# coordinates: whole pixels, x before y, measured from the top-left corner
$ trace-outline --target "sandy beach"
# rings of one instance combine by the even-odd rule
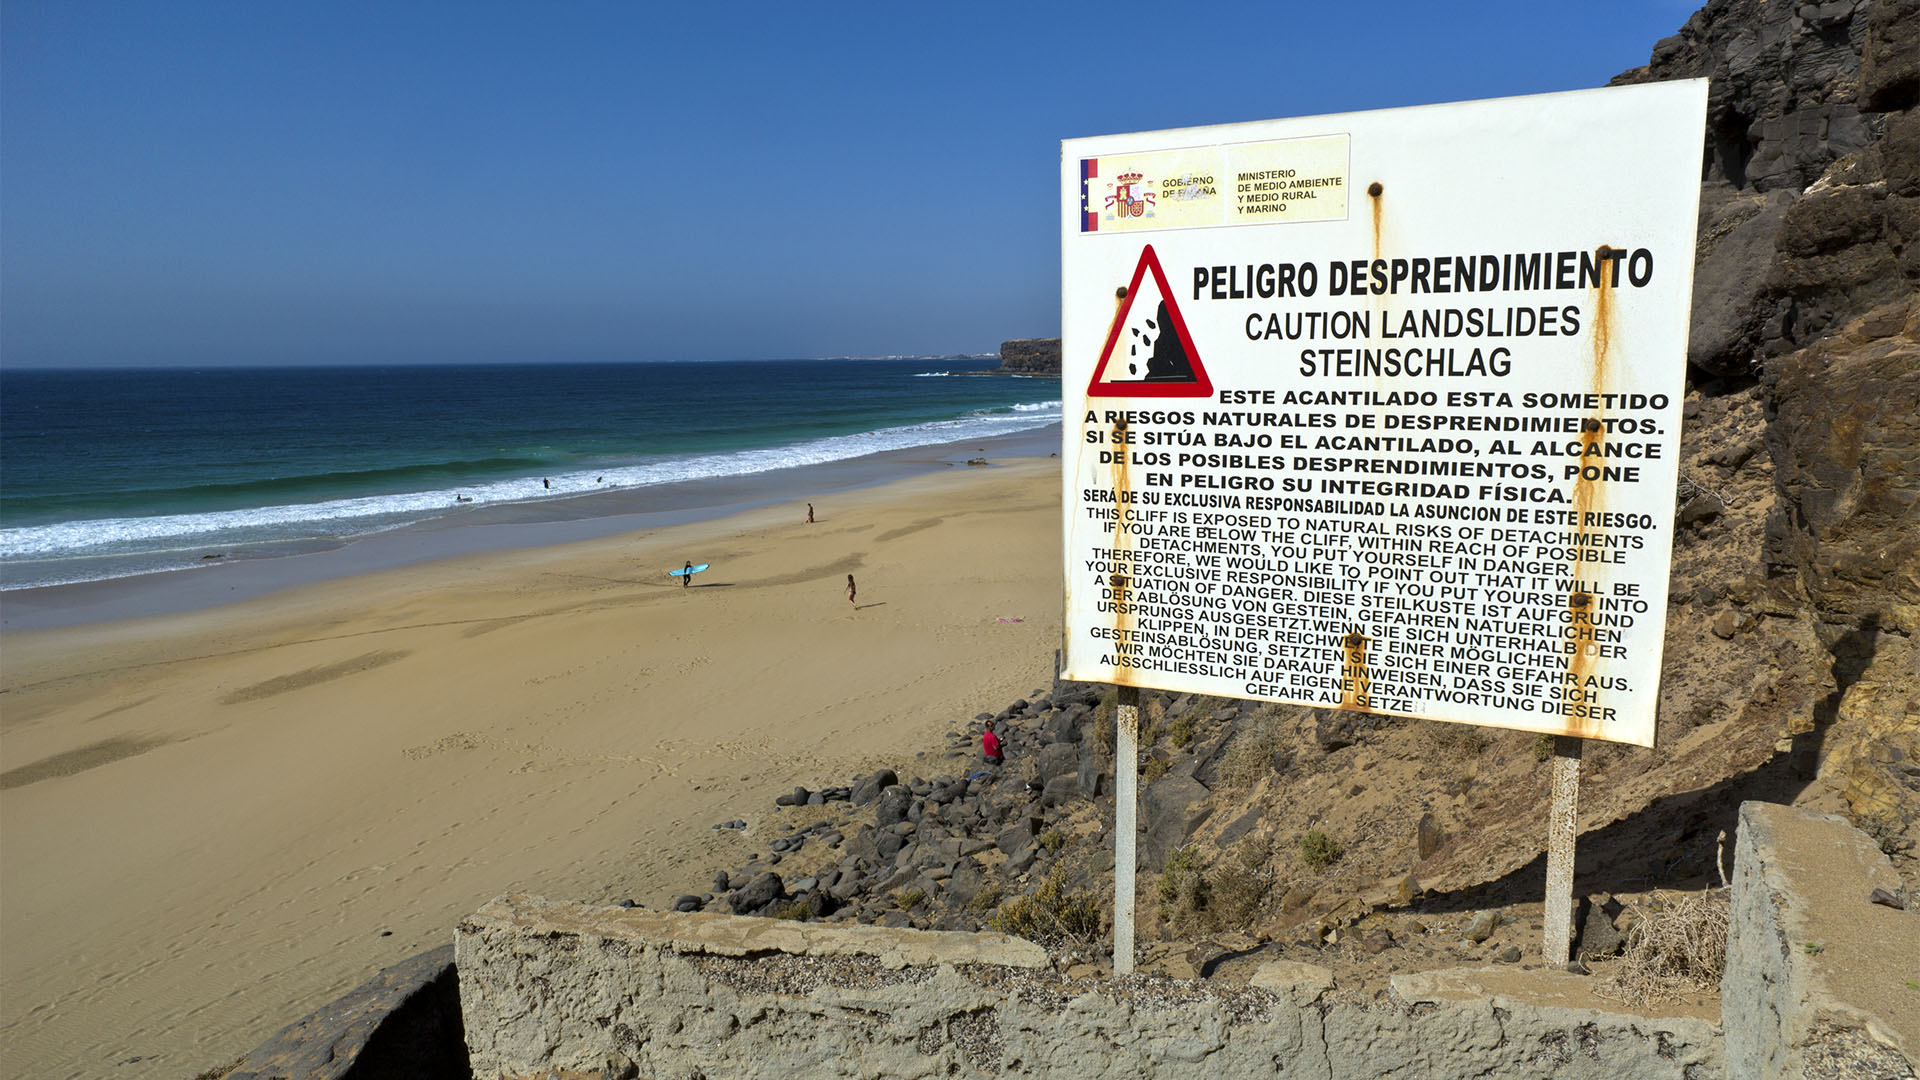
[[[903,765],[967,719],[1047,684],[1061,629],[1058,461],[1033,457],[992,468],[957,468],[814,499],[818,522],[804,524],[806,496],[712,520],[526,550],[484,552],[330,580],[210,610],[6,633],[0,684],[0,967],[5,982],[0,1041],[7,1076],[185,1077],[229,1061],[280,1027],[395,961],[450,940],[454,921],[506,890],[662,906],[765,845],[773,797],[792,785],[840,782],[878,763]],[[687,589],[664,573],[688,560],[714,564]],[[849,572],[859,579],[858,610],[843,595]],[[738,816],[750,824],[745,834],[710,827]]]

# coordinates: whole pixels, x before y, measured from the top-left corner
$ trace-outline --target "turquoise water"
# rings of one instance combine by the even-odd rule
[[[0,586],[12,589],[190,567],[210,551],[245,555],[309,549],[435,519],[468,506],[526,503],[849,459],[880,452],[1033,430],[1060,419],[1057,381],[955,376],[996,362],[980,359],[803,360],[736,363],[99,371],[0,371]]]

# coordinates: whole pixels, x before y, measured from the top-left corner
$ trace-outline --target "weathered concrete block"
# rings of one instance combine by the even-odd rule
[[[1875,887],[1900,895],[1901,883],[1886,857],[1867,837],[1838,816],[1749,801],[1740,807],[1722,1010],[1730,1077],[1736,1080],[1831,1075],[1914,1076],[1920,1041],[1920,996],[1905,981],[1920,975],[1920,915],[1873,904],[1869,898]]]
[[[1684,1016],[1643,1017],[1592,1008],[1586,979],[1558,972],[1517,970],[1506,966],[1418,972],[1391,977],[1390,995],[1418,1025],[1393,1028],[1388,1045],[1371,1047],[1381,1075],[1540,1077],[1717,1077],[1723,1075],[1724,1059],[1720,1028],[1707,1018]],[[1328,1042],[1336,1055],[1382,1037],[1363,1026],[1329,1026]],[[1488,1061],[1499,1065],[1482,1073]]]
[[[456,940],[468,1044],[475,1074],[483,1080],[560,1076],[929,1078],[955,1076],[1129,1079],[1206,1075],[1341,1080],[1382,1077],[1592,1078],[1716,1076],[1721,1068],[1718,1035],[1709,1021],[1625,1016],[1481,994],[1461,982],[1396,982],[1393,1002],[1339,996],[1326,969],[1279,961],[1264,966],[1246,987],[1144,976],[1080,981],[1056,973],[1036,945],[994,934],[942,934],[871,927],[835,927],[703,914],[663,914],[506,896],[461,923]]]

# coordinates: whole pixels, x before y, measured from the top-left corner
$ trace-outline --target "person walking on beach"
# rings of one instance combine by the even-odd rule
[[[857,611],[857,604],[855,603],[856,593],[856,584],[853,574],[847,575],[846,591],[846,595],[851,607]]]
[[[815,522],[815,514],[813,504],[807,503],[807,512],[806,521],[809,525]]]
[[[981,741],[984,762],[991,766],[999,766],[1003,760],[1003,754],[1000,741],[997,736],[994,729],[994,721],[990,720],[986,722]]]
[[[693,572],[693,565],[691,561],[687,561],[682,572],[683,589],[689,586]]]

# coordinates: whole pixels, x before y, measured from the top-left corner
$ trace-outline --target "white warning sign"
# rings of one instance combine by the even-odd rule
[[[1470,103],[1066,141],[1062,153],[1066,676],[1077,679],[1520,728],[1652,746],[1667,593],[1706,83],[1695,80]],[[1267,202],[1317,208],[1311,213],[1246,211]],[[1101,222],[1131,199],[1124,227]],[[1187,203],[1239,208],[1208,217]]]

